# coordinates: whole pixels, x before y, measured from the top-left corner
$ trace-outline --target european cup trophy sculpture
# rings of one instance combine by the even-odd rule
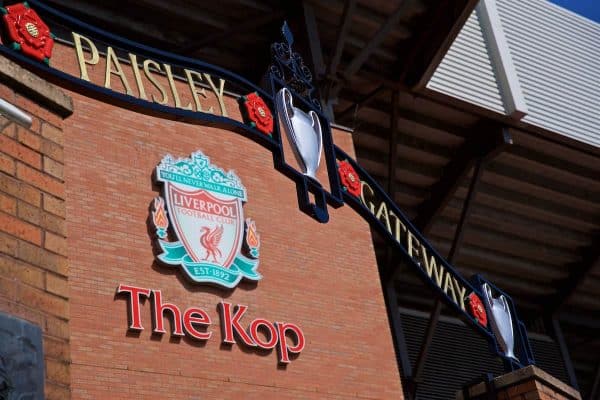
[[[282,126],[292,147],[294,155],[304,174],[316,180],[316,172],[319,167],[322,149],[322,130],[318,115],[312,110],[306,113],[293,105],[293,98],[291,92],[285,87],[280,89],[276,96],[276,105],[277,113],[280,117]]]
[[[507,357],[517,360],[517,358],[514,353],[514,335],[512,318],[508,302],[504,295],[500,295],[497,299],[493,297],[492,290],[488,284],[484,283],[482,286],[485,300],[491,313],[491,327],[504,354]]]

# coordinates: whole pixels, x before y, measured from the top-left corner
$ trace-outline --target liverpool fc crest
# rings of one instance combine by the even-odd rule
[[[156,169],[156,180],[163,183],[163,197],[155,198],[152,219],[155,226],[158,243],[163,252],[156,257],[165,264],[181,266],[187,276],[194,282],[215,284],[229,288],[235,287],[242,278],[256,281],[261,279],[261,275],[257,272],[260,241],[254,221],[244,218],[243,205],[247,200],[246,190],[239,179],[233,171],[226,172],[210,163],[210,159],[199,151],[192,154],[190,158],[175,159],[167,154]],[[174,236],[173,241],[169,241],[169,225]]]

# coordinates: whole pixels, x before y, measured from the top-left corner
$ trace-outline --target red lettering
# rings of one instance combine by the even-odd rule
[[[129,295],[129,306],[128,311],[129,329],[142,331],[144,329],[141,324],[140,305],[140,296],[144,296],[147,298],[150,294],[151,290],[137,287],[120,284],[117,289],[117,294],[128,293]]]
[[[184,336],[181,318],[181,313],[179,309],[176,305],[168,303],[162,303],[162,296],[160,290],[153,290],[151,299],[153,306],[153,332],[158,333],[166,333],[164,326],[164,321],[163,314],[165,310],[171,311],[173,318],[172,325],[173,331],[172,335]]]
[[[264,349],[270,349],[274,348],[277,344],[278,340],[278,334],[276,329],[273,324],[266,320],[258,318],[258,319],[253,320],[249,327],[250,334],[255,343],[260,347]],[[258,331],[261,326],[265,327],[269,331],[268,338],[269,338],[267,342],[262,341]]]
[[[191,336],[196,339],[201,340],[208,340],[211,336],[213,332],[201,332],[197,330],[194,326],[194,324],[211,325],[211,320],[207,313],[203,310],[198,308],[188,308],[185,312],[183,318],[183,324],[186,332]]]
[[[220,304],[222,339],[224,343],[235,344],[234,331],[246,346],[256,347],[256,343],[252,340],[244,330],[239,323],[239,321],[246,311],[248,307],[243,305],[237,305],[233,317],[232,316],[232,304],[222,301]]]
[[[299,353],[304,349],[305,343],[305,339],[303,333],[300,328],[296,325],[291,323],[282,323],[276,322],[275,325],[278,331],[279,341],[278,347],[279,361],[281,363],[290,363],[289,353],[293,353],[295,354]],[[287,343],[287,339],[286,334],[288,331],[293,332],[296,337],[296,345],[290,347]]]

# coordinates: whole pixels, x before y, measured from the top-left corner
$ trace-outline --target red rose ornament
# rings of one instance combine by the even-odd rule
[[[6,28],[8,38],[14,48],[21,51],[26,55],[39,61],[43,61],[48,63],[51,56],[54,43],[51,33],[47,25],[41,19],[36,12],[25,3],[20,3],[0,9],[4,13],[3,18]]]
[[[262,98],[256,93],[252,93],[242,97],[242,103],[244,107],[243,113],[247,120],[252,124],[260,131],[268,135],[271,135],[273,131],[273,116],[270,110]]]
[[[487,327],[487,314],[484,306],[480,298],[473,292],[467,298],[468,302],[468,306],[470,314],[478,321],[478,323],[484,327]]]
[[[360,196],[361,190],[361,183],[360,179],[358,175],[352,166],[348,161],[341,161],[338,165],[338,171],[342,184],[346,189],[349,193],[356,197]]]

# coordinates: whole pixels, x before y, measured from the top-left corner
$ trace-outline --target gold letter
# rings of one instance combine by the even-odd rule
[[[151,82],[159,91],[164,98],[160,101],[157,100],[154,94],[151,95],[153,101],[160,104],[164,105],[168,103],[168,98],[166,92],[162,86],[155,77],[153,77],[149,68],[151,64],[155,68],[160,72],[162,72],[160,65],[156,62],[150,59],[146,59],[143,64],[144,70],[146,76]]]
[[[129,53],[129,56],[133,70],[134,75],[138,89],[139,93],[139,97],[142,99],[147,100],[147,98],[144,86],[142,81],[138,63],[137,61],[137,57],[135,54]]]
[[[186,75],[190,89],[192,93],[195,103],[197,111],[202,112],[203,111],[198,94],[207,98],[207,96],[204,88],[199,89],[195,87],[194,80],[192,74],[202,81],[202,75],[195,71],[185,69],[184,71]],[[212,106],[206,111],[213,114],[213,108]]]
[[[99,56],[98,51],[96,47],[91,40],[74,32],[72,33],[73,37],[78,61],[80,70],[80,78],[87,81],[90,81],[87,70],[86,64],[93,65],[97,64],[99,60]],[[91,53],[91,58],[86,60],[84,56],[81,40],[84,40],[90,49]]]
[[[368,208],[372,214],[375,214],[375,208],[374,203],[370,202],[367,203],[367,201],[365,198],[365,189],[366,187],[370,191],[370,195],[373,196],[374,192],[370,185],[363,181],[361,181],[361,200],[362,204]]]
[[[452,279],[453,277],[449,274],[451,273],[446,272],[446,277],[444,283],[444,291],[448,296],[448,290],[449,288],[452,292],[452,297],[455,303],[459,304],[458,303],[455,292]]]
[[[433,274],[435,274],[435,278],[438,286],[441,287],[443,278],[443,274],[444,270],[442,266],[438,269],[435,258],[433,255],[429,258],[427,254],[425,246],[421,245],[421,256],[422,262],[425,266],[428,276],[433,279]]]
[[[419,249],[416,247],[421,245],[415,236],[409,231],[407,231],[407,251],[408,253],[412,258],[419,257]],[[415,245],[413,245],[413,244],[413,239],[415,243]]]
[[[459,304],[462,310],[466,310],[464,304],[466,292],[466,288],[462,287],[458,282],[456,278],[453,277],[454,282],[458,295]]]
[[[395,238],[398,243],[401,243],[401,231],[406,231],[407,229],[405,225],[400,221],[399,217],[395,215],[392,211],[390,211],[390,215],[395,218],[396,221],[395,226]]]
[[[106,67],[104,87],[111,88],[110,80],[113,73],[119,76],[126,90],[126,94],[132,95],[132,92],[125,75],[121,67],[117,57],[111,46],[107,47],[106,60]],[[112,70],[111,62],[115,64],[116,70]]]
[[[189,102],[188,105],[184,107],[181,106],[180,98],[179,97],[173,77],[171,69],[171,66],[167,64],[163,64],[166,72],[167,77],[172,93],[174,97],[175,107],[180,108],[187,110],[192,110],[192,106]]]
[[[204,76],[208,82],[211,88],[215,94],[218,100],[221,110],[222,116],[228,116],[225,106],[223,95],[225,80],[219,78],[219,87],[218,91],[216,87],[214,84],[210,75],[204,72]]]
[[[389,219],[387,207],[385,202],[381,201],[379,208],[376,215],[375,215],[377,219],[381,221],[381,216],[383,215],[385,220],[386,226],[389,233],[393,235],[390,222]]]

